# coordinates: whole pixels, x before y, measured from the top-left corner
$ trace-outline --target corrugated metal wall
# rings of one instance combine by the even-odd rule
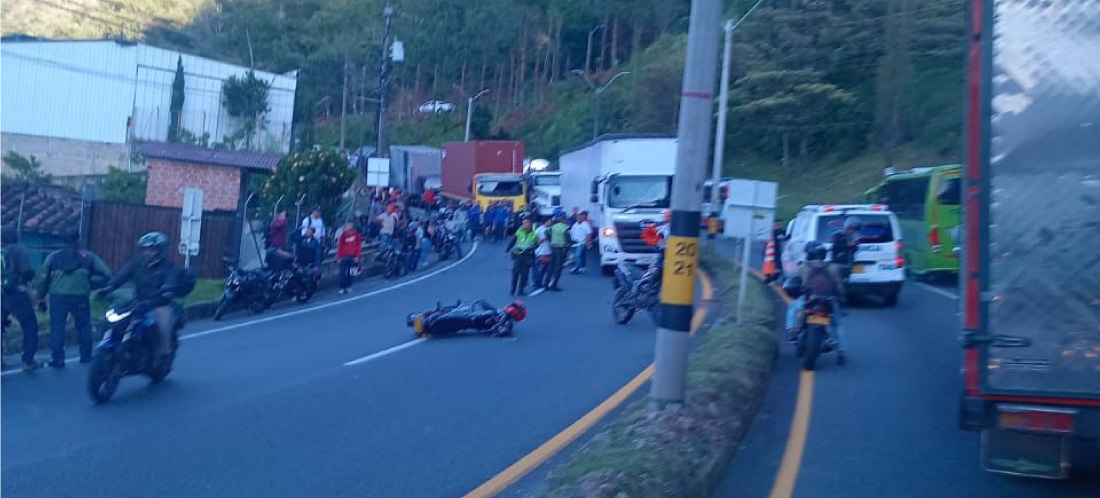
[[[210,132],[211,143],[220,141],[240,128],[240,123],[227,115],[221,102],[221,84],[232,75],[244,76],[248,68],[139,44],[123,44],[112,41],[9,41],[2,45],[0,92],[4,116],[0,128],[3,132],[111,143],[126,143],[127,119],[133,114],[134,138],[153,141],[166,141],[170,119],[169,106],[177,59],[182,56],[186,86],[181,125],[197,136]],[[256,76],[272,83],[269,95],[269,112],[258,143],[260,149],[285,152],[289,150],[297,74],[280,75],[257,71]]]

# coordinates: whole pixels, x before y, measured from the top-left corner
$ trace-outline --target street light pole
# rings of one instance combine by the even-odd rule
[[[385,29],[382,43],[381,64],[380,68],[378,114],[376,133],[376,148],[375,155],[378,157],[388,157],[388,154],[384,151],[385,141],[385,117],[387,97],[388,78],[390,67],[390,45],[392,18],[395,12],[393,8],[388,1],[383,9],[383,13],[385,20]]]
[[[710,144],[714,88],[716,81],[719,25],[714,21],[721,17],[723,0],[692,0],[687,50],[680,105],[676,167],[672,188],[670,235],[666,240],[659,319],[655,350],[655,371],[651,387],[651,395],[657,403],[678,403],[683,401],[690,341],[689,333],[692,320],[698,262],[701,195],[699,187],[705,175],[706,162]]]
[[[586,55],[584,73],[585,77],[587,78],[590,72],[591,62],[592,37],[594,36],[595,32],[604,27],[604,24],[600,23],[589,31],[587,42]]]
[[[614,76],[602,86],[598,86],[588,77],[587,73],[580,70],[573,70],[572,73],[582,77],[593,93],[593,141],[599,137],[600,126],[600,95],[606,91],[608,87],[621,77],[631,75],[631,71],[621,71]]]
[[[492,90],[488,88],[485,88],[475,95],[468,98],[468,105],[465,129],[465,134],[464,141],[466,142],[470,141],[471,130],[472,112],[474,103],[480,98]]]

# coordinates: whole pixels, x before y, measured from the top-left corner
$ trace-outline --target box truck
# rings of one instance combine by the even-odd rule
[[[527,186],[523,173],[524,152],[523,143],[516,141],[473,141],[443,143],[442,180],[441,193],[448,198],[477,202],[484,210],[490,203],[502,201],[511,203],[515,212],[525,208],[527,203]]]
[[[647,264],[656,259],[659,248],[647,245],[641,238],[642,231],[650,225],[662,223],[662,212],[670,207],[671,183],[675,168],[677,141],[675,137],[654,135],[604,135],[593,142],[562,154],[559,161],[561,175],[562,207],[568,211],[575,207],[588,212],[589,218],[598,234],[597,244],[601,266],[607,274],[620,262]]]
[[[961,192],[943,191],[939,196],[960,196],[963,208],[961,286],[963,367],[960,426],[981,432],[981,463],[989,471],[1047,478],[1065,478],[1075,466],[1100,463],[1100,256],[1100,122],[1100,63],[1094,48],[1100,45],[1100,12],[1095,3],[984,1],[973,0],[970,8],[965,159]]]

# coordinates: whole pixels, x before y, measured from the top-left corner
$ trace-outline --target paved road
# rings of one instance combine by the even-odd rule
[[[934,291],[919,285],[907,286],[896,309],[867,304],[850,309],[844,323],[850,354],[848,366],[840,367],[828,362],[814,376],[812,407],[803,457],[792,496],[809,498],[950,497],[1044,498],[1100,496],[1100,478],[1093,476],[1066,482],[1016,478],[988,473],[978,469],[978,434],[960,431],[955,424],[959,389],[960,350],[956,341],[957,327],[955,301],[949,298],[954,289],[939,287]],[[778,359],[773,385],[742,446],[731,463],[715,498],[745,498],[786,497],[785,493],[771,494],[787,443],[801,376],[792,348],[783,347]]]
[[[430,340],[351,367],[343,363],[407,343],[411,339],[403,320],[407,312],[460,297],[506,302],[507,263],[502,246],[482,245],[471,258],[442,274],[390,291],[345,302],[328,301],[319,309],[251,323],[237,313],[235,321],[191,324],[185,333],[211,332],[183,342],[176,370],[163,385],[151,387],[138,378],[125,379],[113,402],[93,407],[84,391],[85,368],[74,364],[65,370],[3,377],[1,493],[10,497],[273,496],[429,497],[462,496],[569,425],[640,372],[652,359],[653,325],[642,318],[626,326],[613,326],[608,313],[609,280],[592,275],[564,279],[562,293],[547,293],[528,298],[529,318],[518,326],[515,342],[478,336]],[[356,289],[356,296],[365,296],[378,282]]]

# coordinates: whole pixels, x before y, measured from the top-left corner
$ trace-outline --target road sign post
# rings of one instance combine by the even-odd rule
[[[201,230],[203,195],[203,189],[187,188],[184,192],[184,200],[181,218],[181,227],[179,251],[185,257],[184,264],[185,268],[190,268],[190,257],[199,255]]]
[[[680,105],[677,158],[671,202],[672,211],[670,233],[666,243],[659,319],[655,351],[655,372],[650,393],[657,403],[678,403],[683,401],[698,261],[700,214],[702,199],[700,188],[707,163],[711,134],[714,89],[716,81],[719,26],[714,20],[721,17],[722,0],[692,0],[688,42]]]

